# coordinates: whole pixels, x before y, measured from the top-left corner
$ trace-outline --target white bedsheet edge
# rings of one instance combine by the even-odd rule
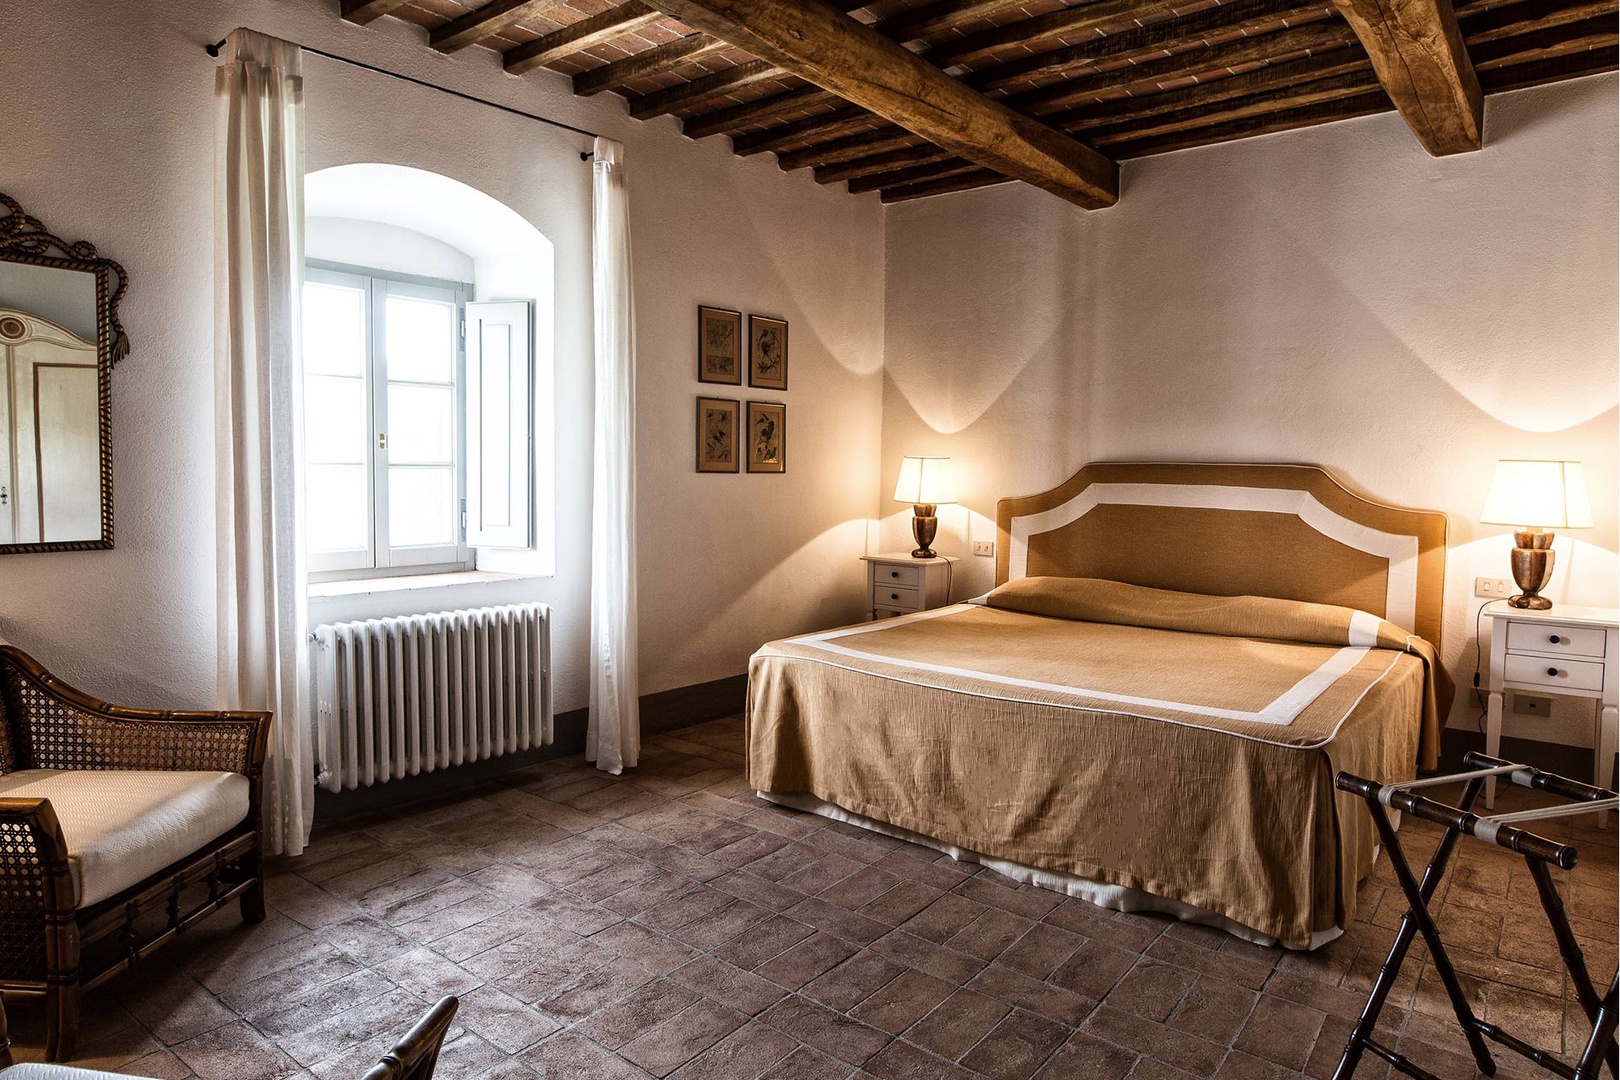
[[[1168,915],[1185,922],[1214,927],[1253,944],[1298,949],[1260,931],[1213,912],[1133,888],[1095,881],[1081,876],[1029,866],[966,849],[849,810],[806,793],[755,792],[762,800],[829,818],[945,853],[957,861],[976,863],[1013,880],[1072,896],[1104,908],[1129,913],[1144,911]],[[1344,929],[1337,927],[1313,933],[1307,951],[1314,950],[1341,936]]]

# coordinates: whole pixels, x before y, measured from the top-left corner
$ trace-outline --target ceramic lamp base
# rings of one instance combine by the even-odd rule
[[[918,546],[911,554],[913,558],[924,559],[935,558],[936,554],[930,546],[937,533],[938,520],[935,514],[937,508],[935,504],[914,504],[914,515],[912,525],[913,536]]]
[[[1539,591],[1549,583],[1556,554],[1550,547],[1555,534],[1539,530],[1515,531],[1515,546],[1510,555],[1513,578],[1522,592],[1508,599],[1508,604],[1515,609],[1546,610],[1554,606],[1551,601],[1539,595]]]

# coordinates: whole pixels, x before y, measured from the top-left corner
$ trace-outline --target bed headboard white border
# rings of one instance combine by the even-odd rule
[[[1410,632],[1416,632],[1419,541],[1417,536],[1383,532],[1351,520],[1326,507],[1309,492],[1299,489],[1188,484],[1132,483],[1092,483],[1063,504],[1039,513],[1011,518],[1008,573],[1009,580],[1027,576],[1030,538],[1074,523],[1100,505],[1131,505],[1230,510],[1294,515],[1320,534],[1360,551],[1386,560],[1388,566],[1385,619]]]

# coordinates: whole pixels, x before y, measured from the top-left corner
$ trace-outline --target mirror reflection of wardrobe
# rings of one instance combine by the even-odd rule
[[[19,544],[66,539],[95,538],[101,536],[101,483],[97,345],[56,324],[23,311],[0,308],[0,544]]]

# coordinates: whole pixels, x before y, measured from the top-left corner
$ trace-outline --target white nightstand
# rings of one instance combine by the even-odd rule
[[[940,607],[950,603],[950,587],[956,558],[941,556],[925,559],[914,558],[906,553],[862,556],[868,566],[868,595],[869,618],[879,619]]]
[[[1560,604],[1546,611],[1515,609],[1503,602],[1488,605],[1485,612],[1492,620],[1486,737],[1486,753],[1494,757],[1499,754],[1504,693],[1512,691],[1591,698],[1597,701],[1598,719],[1595,782],[1600,788],[1611,786],[1617,741],[1617,682],[1620,678],[1617,650],[1620,646],[1620,611]],[[1494,807],[1494,777],[1487,781],[1486,806]]]

